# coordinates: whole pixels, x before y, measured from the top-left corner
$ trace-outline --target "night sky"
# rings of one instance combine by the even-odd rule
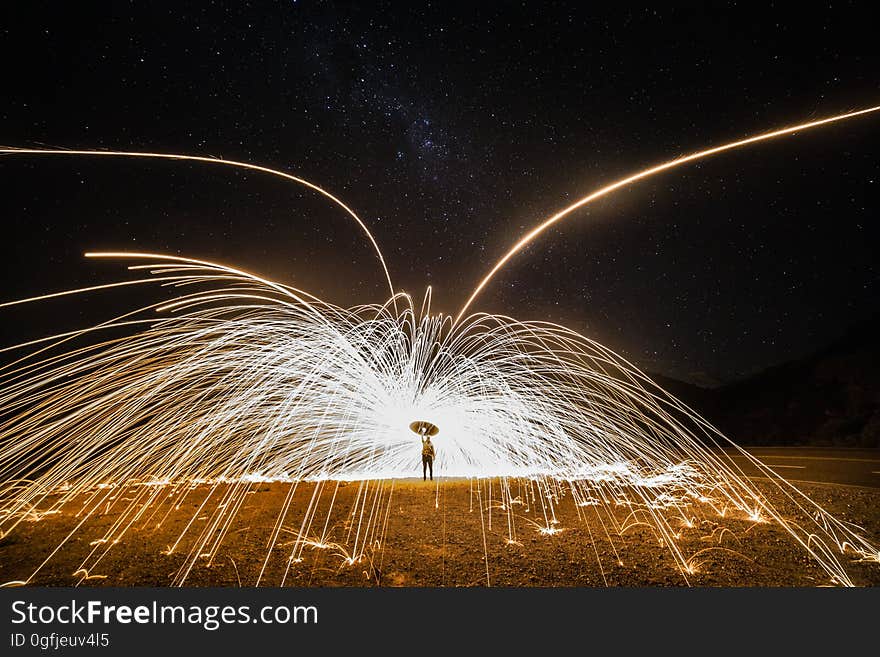
[[[796,17],[789,6],[757,9],[735,3],[711,9],[598,9],[591,3],[327,3],[302,0],[274,3],[5,3],[1,23],[3,68],[0,141],[3,145],[162,151],[221,156],[280,168],[313,181],[343,198],[373,229],[398,288],[419,295],[432,284],[436,311],[455,313],[493,263],[530,227],[604,183],[675,155],[795,122],[880,103],[880,57],[869,12],[835,2]],[[731,381],[822,346],[879,309],[880,117],[867,117],[722,156],[642,182],[572,216],[514,260],[483,294],[474,309],[561,322],[609,346],[649,371],[704,384]],[[369,245],[345,213],[315,194],[266,175],[188,163],[16,156],[1,158],[4,300],[128,277],[123,265],[83,260],[86,249],[149,250],[220,260],[305,289],[340,305],[384,301],[388,289]],[[30,309],[2,309],[3,344],[121,313],[143,300],[134,292]]]

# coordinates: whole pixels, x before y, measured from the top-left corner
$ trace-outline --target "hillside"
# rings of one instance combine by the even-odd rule
[[[743,444],[784,445],[830,445],[872,447],[880,447],[880,314],[854,327],[838,340],[810,356],[773,367],[744,380],[715,389],[704,388],[652,374],[657,383],[696,409],[736,442]]]

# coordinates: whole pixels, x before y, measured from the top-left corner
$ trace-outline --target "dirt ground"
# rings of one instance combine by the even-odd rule
[[[672,521],[680,536],[675,541],[693,572],[685,573],[651,525],[635,522],[630,509],[578,505],[564,489],[555,507],[556,524],[548,523],[547,505],[522,503],[502,508],[499,482],[493,482],[491,502],[488,487],[461,480],[427,482],[406,480],[392,484],[325,483],[316,502],[314,483],[300,483],[291,497],[284,523],[276,523],[291,489],[291,483],[255,483],[238,497],[243,502],[215,550],[211,548],[217,533],[210,530],[224,491],[216,489],[206,503],[207,485],[193,490],[184,498],[134,521],[118,542],[103,541],[114,522],[124,519],[125,504],[110,504],[106,511],[88,518],[78,529],[77,502],[37,521],[25,521],[0,541],[0,583],[27,579],[66,537],[70,537],[28,583],[37,585],[168,586],[182,569],[189,569],[186,586],[250,586],[258,583],[273,586],[536,586],[820,586],[830,584],[829,578],[780,526],[709,513],[690,527]],[[876,545],[880,537],[880,490],[823,485],[800,488],[838,518],[859,526]],[[852,555],[841,558],[856,586],[880,585],[880,563],[857,563]],[[78,571],[90,553],[99,554],[107,553],[86,572]],[[302,521],[312,503],[317,512],[304,534]],[[769,497],[783,515],[791,511],[783,501]],[[299,557],[291,562],[291,551],[299,547]],[[199,536],[211,536],[211,541],[198,543]],[[278,532],[272,549],[268,549],[274,531]]]

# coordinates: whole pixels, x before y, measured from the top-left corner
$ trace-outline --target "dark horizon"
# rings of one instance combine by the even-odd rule
[[[475,6],[381,4],[371,9],[330,3],[294,3],[199,8],[30,5],[5,9],[3,55],[10,65],[0,136],[2,145],[159,151],[222,156],[283,169],[327,187],[363,216],[383,249],[396,286],[418,296],[431,284],[437,310],[454,314],[492,264],[530,227],[604,183],[676,155],[763,131],[880,102],[880,59],[869,33],[869,12],[850,6],[801,10],[795,19],[785,8],[677,8],[650,10],[586,9],[575,3]],[[610,347],[647,371],[702,385],[730,382],[820,349],[878,311],[880,120],[871,115],[713,158],[637,184],[573,216],[512,261],[483,294],[474,309],[562,323]],[[388,292],[370,247],[343,213],[320,197],[263,175],[183,163],[14,156],[0,159],[7,236],[3,301],[123,278],[125,265],[84,260],[83,251],[106,249],[153,250],[228,262],[304,288],[341,305],[383,301]],[[3,309],[5,347],[66,322],[93,323],[127,310],[141,297],[116,294],[65,305],[66,320],[54,309]]]

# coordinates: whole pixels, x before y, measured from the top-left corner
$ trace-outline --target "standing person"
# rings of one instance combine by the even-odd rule
[[[422,440],[423,445],[422,450],[423,476],[423,481],[426,480],[428,470],[430,470],[430,478],[433,482],[433,462],[435,455],[435,450],[429,436],[425,436]]]

